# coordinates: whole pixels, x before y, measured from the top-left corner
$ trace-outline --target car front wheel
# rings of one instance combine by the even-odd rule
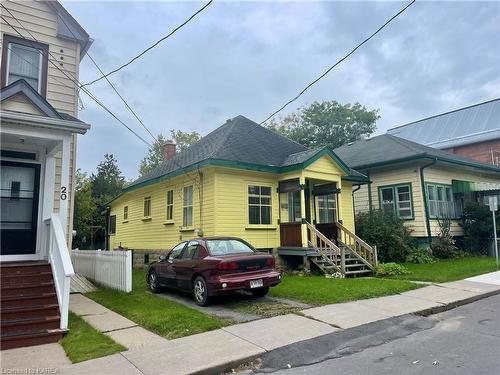
[[[255,297],[262,297],[268,294],[269,290],[269,286],[260,288],[254,289],[252,289],[251,292]]]
[[[149,273],[148,278],[148,282],[150,290],[154,293],[157,293],[161,290],[158,277],[156,271],[152,270]]]
[[[193,294],[195,302],[200,306],[207,306],[209,303],[208,288],[206,282],[204,278],[200,276],[199,276],[194,280],[193,285]]]

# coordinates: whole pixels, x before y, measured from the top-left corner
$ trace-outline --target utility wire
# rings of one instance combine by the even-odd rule
[[[168,34],[160,39],[156,42],[134,57],[130,60],[117,68],[105,74],[98,78],[94,79],[94,80],[84,84],[83,86],[88,86],[93,84],[119,71],[129,65],[152,49],[154,48],[162,42],[170,37],[187,24],[210,5],[214,0],[209,0],[205,5],[193,14],[185,21],[174,29]]]
[[[124,126],[138,138],[145,143],[148,147],[152,148],[152,145],[137,133],[119,118],[94,95],[86,88],[82,87],[82,90],[94,101],[114,118]],[[75,78],[71,77],[68,73],[61,69],[55,61],[58,59],[47,50],[48,54],[55,60],[47,59],[51,64],[62,73],[71,81],[75,84],[75,88],[65,85],[67,87],[74,89],[81,86],[80,82]],[[23,25],[2,3],[0,6],[6,10],[17,22],[35,41],[39,42],[35,36],[27,29]],[[28,41],[16,27],[14,27],[2,14],[1,18],[23,39]],[[32,42],[31,44],[33,48],[38,49]]]
[[[104,72],[102,70],[87,50],[86,54],[98,70],[103,76],[106,80],[110,86],[130,111],[142,126],[149,134],[153,139],[156,143],[157,139],[153,134],[127,102],[112,83],[107,76],[104,76]],[[69,26],[59,14],[59,17],[66,26],[73,36],[77,39],[76,35],[73,32]]]
[[[261,125],[265,123],[270,119],[280,112],[289,105],[295,101],[311,87],[319,81],[324,77],[332,70],[350,56],[357,50],[377,34],[396,18],[412,5],[414,4],[416,0],[413,0],[393,16],[381,26],[374,32],[360,43],[347,54],[330,67],[323,73],[317,78],[310,83],[301,91],[293,98],[287,102],[281,107],[270,115],[264,120],[260,123]]]
[[[82,90],[93,100],[124,126],[145,143],[146,143],[152,151],[153,147],[150,143],[145,140],[122,121],[91,93],[86,87],[82,87],[80,83],[75,79],[69,76],[58,66],[52,60],[48,59],[52,64],[76,85],[81,87]],[[199,182],[191,176],[179,162],[173,158],[174,159],[170,159],[177,167],[181,169],[188,179],[193,182],[193,184],[199,186]],[[0,4],[17,22],[34,40],[40,43],[32,33],[27,29],[24,26],[3,4]],[[23,35],[1,14],[1,17],[20,37],[29,42],[29,40],[25,39]],[[49,52],[50,56],[52,56],[55,62],[58,59]],[[69,88],[74,89],[60,81],[58,82]],[[23,58],[26,62],[33,66],[32,62],[29,61]],[[37,47],[30,43],[33,48]]]

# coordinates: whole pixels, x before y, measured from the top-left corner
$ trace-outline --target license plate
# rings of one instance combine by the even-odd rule
[[[263,281],[262,279],[259,279],[255,280],[251,280],[250,283],[250,288],[256,288],[263,287]]]

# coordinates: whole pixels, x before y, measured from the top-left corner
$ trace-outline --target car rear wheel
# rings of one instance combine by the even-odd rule
[[[156,293],[160,292],[161,288],[159,282],[158,276],[156,272],[157,271],[151,270],[149,273],[148,278],[148,282],[150,290],[154,293]]]
[[[252,289],[251,292],[255,297],[262,297],[268,294],[269,290],[269,286],[260,288]]]
[[[210,303],[210,299],[208,295],[208,287],[206,282],[204,278],[200,276],[197,276],[193,283],[193,294],[195,302],[200,306],[206,306]]]

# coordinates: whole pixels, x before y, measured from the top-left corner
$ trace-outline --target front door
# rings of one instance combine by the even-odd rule
[[[38,200],[40,181],[40,166],[36,164],[22,163],[7,161],[1,161],[0,176],[1,185],[0,228],[1,245],[0,250],[0,255],[19,255],[36,254],[36,249],[37,226],[38,220]]]

